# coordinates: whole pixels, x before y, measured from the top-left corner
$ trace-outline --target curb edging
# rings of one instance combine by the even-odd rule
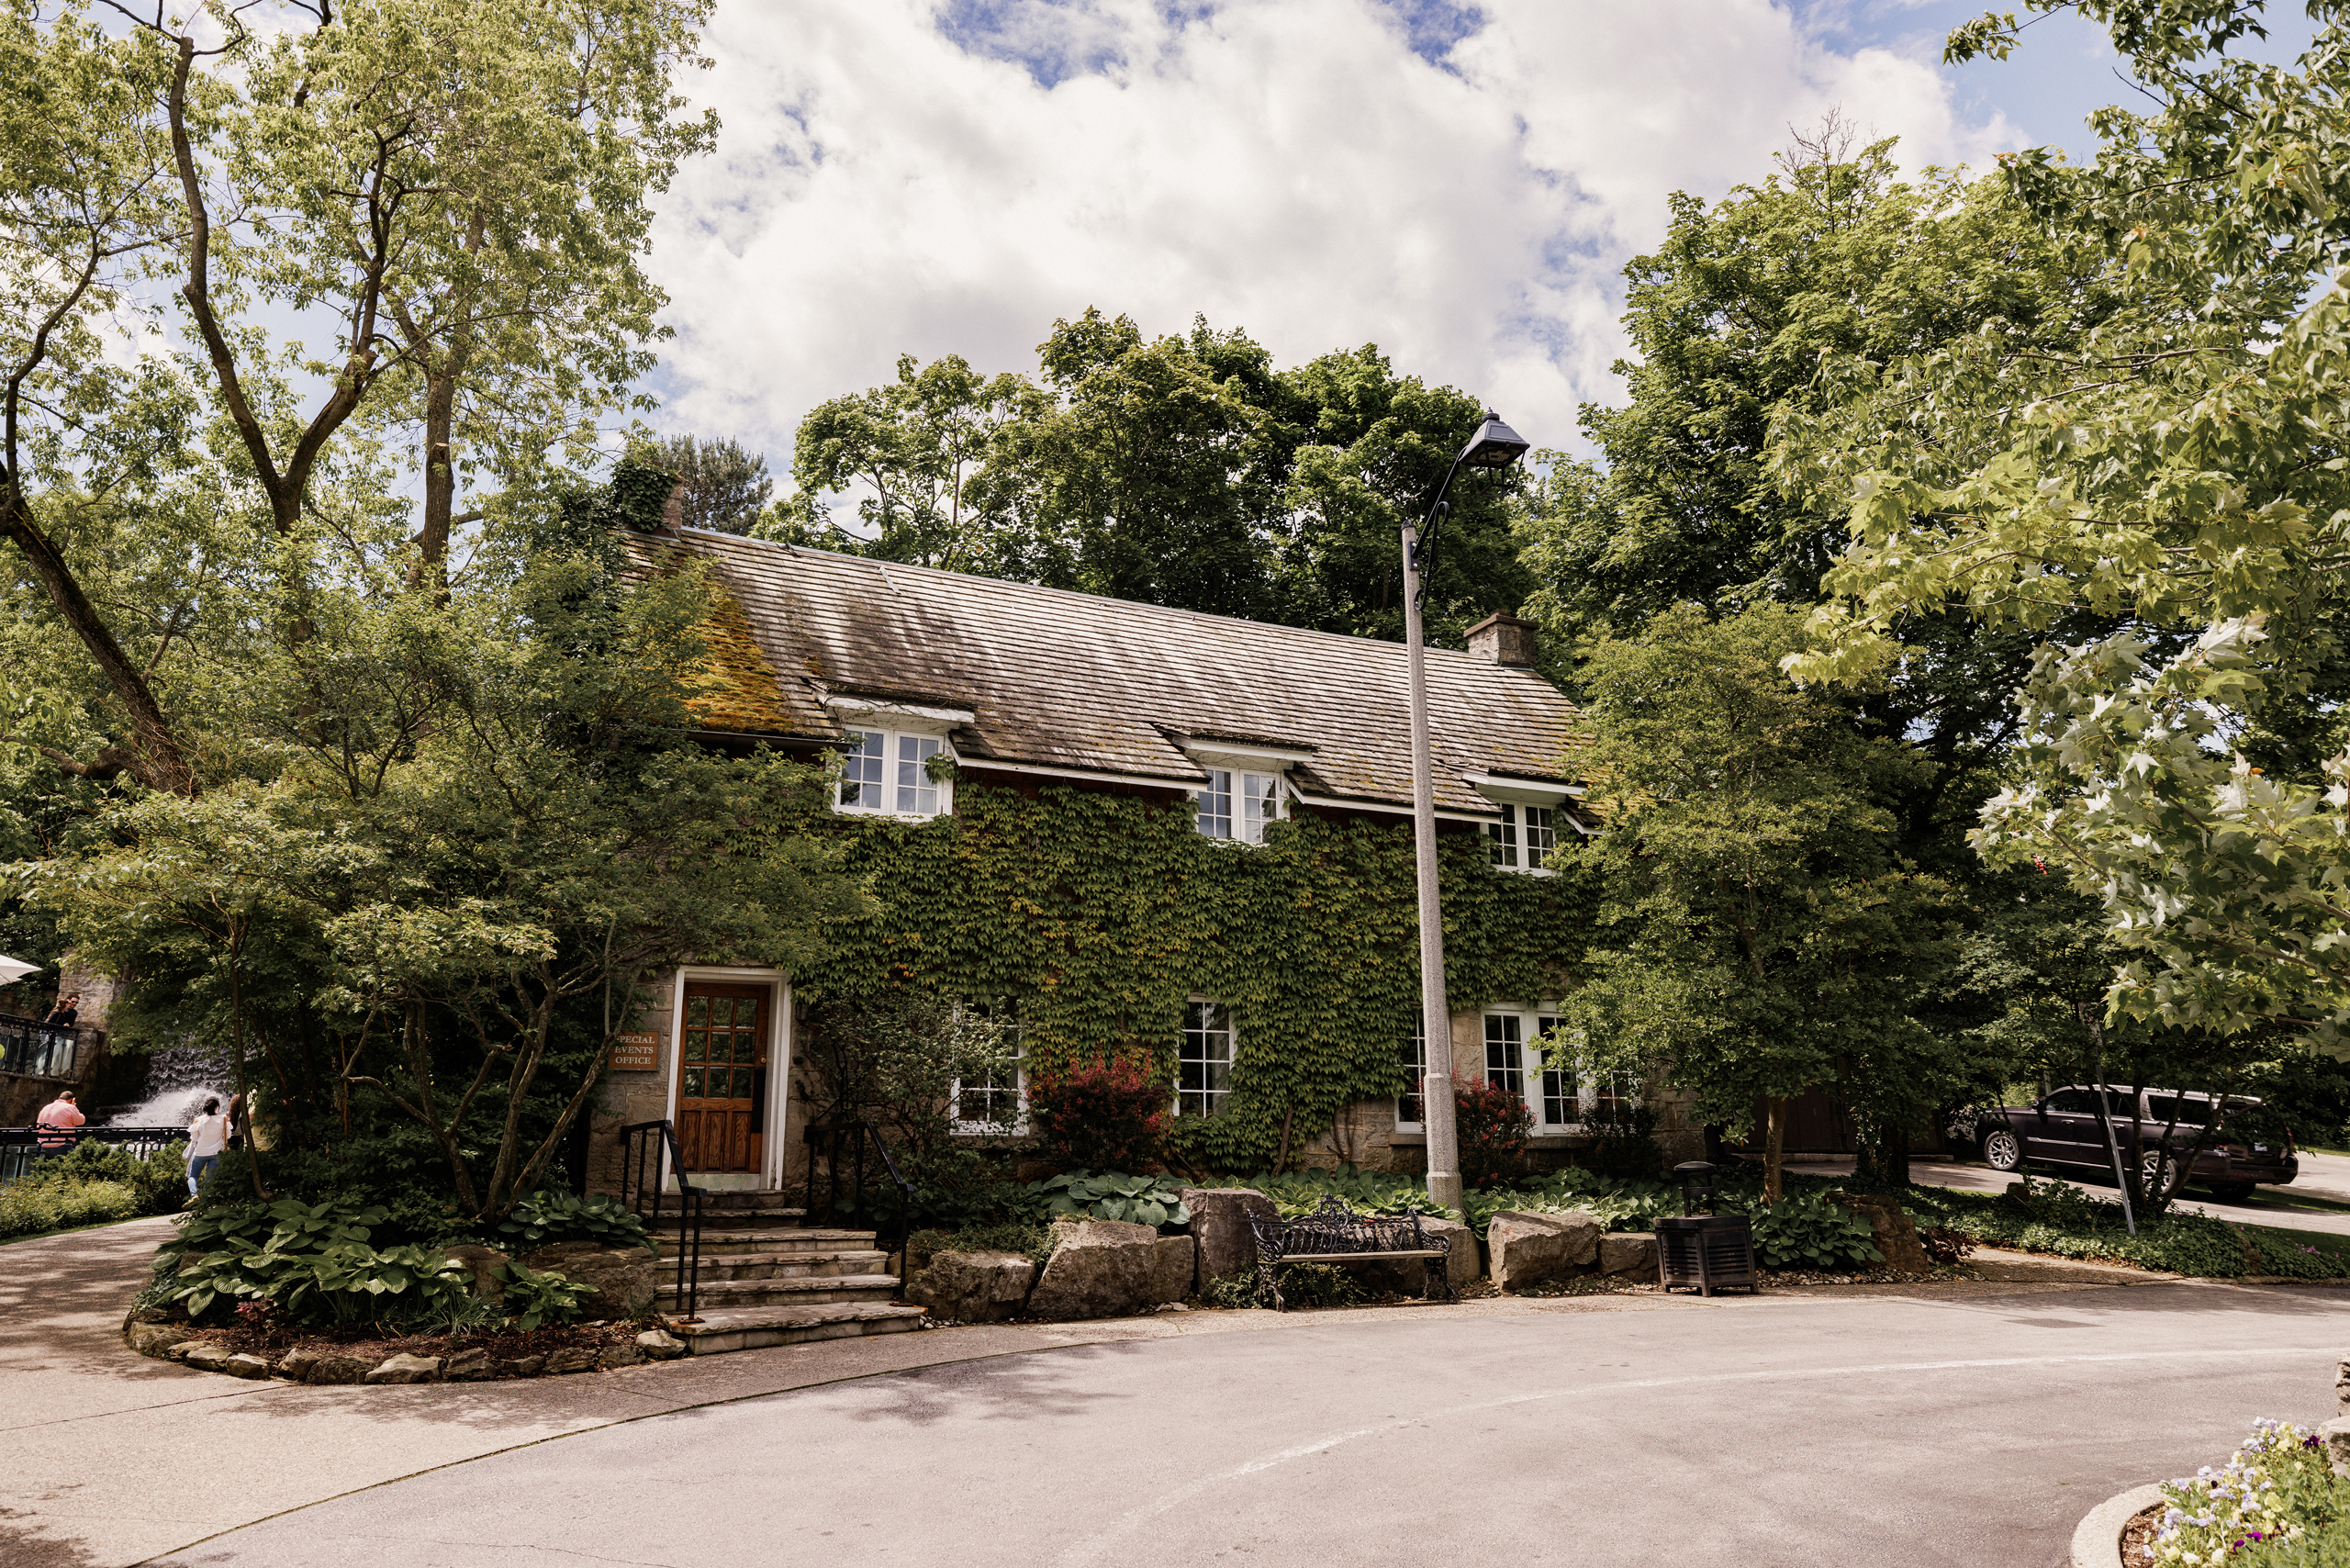
[[[2072,1568],[2121,1568],[2120,1535],[2131,1518],[2162,1498],[2162,1483],[2150,1483],[2121,1492],[2091,1510],[2079,1523],[2073,1535],[2069,1562]]]

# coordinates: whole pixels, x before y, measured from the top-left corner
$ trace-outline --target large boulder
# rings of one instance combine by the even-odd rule
[[[1113,1220],[1058,1221],[1052,1228],[1056,1246],[1031,1294],[1027,1307],[1030,1316],[1049,1320],[1068,1320],[1127,1316],[1147,1306],[1158,1269],[1158,1235],[1151,1226]]]
[[[1157,1265],[1147,1301],[1154,1305],[1183,1301],[1192,1294],[1196,1284],[1197,1242],[1189,1234],[1176,1237],[1158,1237],[1156,1241]]]
[[[1657,1278],[1659,1273],[1657,1242],[1654,1233],[1633,1232],[1611,1233],[1602,1235],[1599,1249],[1599,1268],[1602,1274]]]
[[[2350,1477],[2350,1417],[2339,1417],[2320,1426],[2317,1432],[2328,1459],[2330,1471],[2337,1477]]]
[[[1596,1262],[1603,1226],[1596,1215],[1582,1211],[1556,1214],[1500,1210],[1492,1216],[1486,1232],[1492,1276],[1497,1287],[1506,1292],[1562,1281],[1589,1271]]]
[[[1024,1253],[984,1251],[943,1251],[932,1255],[928,1266],[907,1284],[906,1299],[941,1320],[970,1323],[1002,1321],[1021,1315],[1036,1277],[1035,1264]]]
[[[1248,1218],[1253,1215],[1270,1220],[1278,1216],[1274,1203],[1259,1191],[1242,1188],[1209,1189],[1185,1186],[1178,1194],[1191,1211],[1190,1232],[1197,1246],[1196,1281],[1202,1290],[1220,1280],[1255,1273],[1259,1261],[1258,1249]]]
[[[2335,1387],[2337,1398],[2337,1416],[2350,1416],[2350,1356],[2338,1360]]]
[[[1930,1266],[1912,1219],[1895,1199],[1879,1195],[1839,1193],[1836,1201],[1870,1224],[1877,1249],[1884,1256],[1883,1268],[1906,1272],[1927,1272]]]
[[[529,1254],[524,1264],[533,1271],[555,1271],[591,1288],[582,1305],[583,1316],[592,1319],[638,1319],[650,1314],[657,1294],[656,1254],[651,1248],[610,1248],[590,1240],[555,1243]]]
[[[498,1278],[497,1270],[509,1261],[508,1254],[491,1248],[476,1245],[459,1245],[444,1249],[448,1259],[462,1265],[469,1275],[471,1294],[495,1304],[502,1302],[503,1282]]]

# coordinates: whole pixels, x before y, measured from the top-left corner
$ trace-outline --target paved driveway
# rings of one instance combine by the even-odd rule
[[[2081,1514],[2120,1488],[2217,1460],[2260,1415],[2313,1421],[2332,1415],[2333,1360],[2350,1327],[2336,1293],[2150,1284],[2144,1287],[1950,1299],[1782,1298],[1509,1314],[1326,1315],[1284,1330],[1078,1346],[872,1377],[632,1422],[405,1479],[229,1532],[168,1561],[256,1568],[387,1560],[420,1567],[593,1562],[714,1567],[886,1561],[968,1564],[1278,1563],[1862,1565],[2057,1565]]]

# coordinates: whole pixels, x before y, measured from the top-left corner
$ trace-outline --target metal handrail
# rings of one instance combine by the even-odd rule
[[[875,1126],[861,1119],[808,1130],[802,1137],[808,1147],[807,1202],[813,1207],[815,1137],[820,1131],[829,1137],[827,1216],[837,1217],[841,1212],[840,1191],[844,1163],[849,1164],[853,1173],[851,1215],[861,1218],[865,1211],[865,1145],[868,1139],[880,1154],[884,1168],[901,1195],[897,1254],[899,1259],[899,1294],[903,1296],[910,1269],[909,1247],[913,1206],[913,1190],[898,1168],[893,1156]],[[845,1161],[842,1138],[849,1139],[853,1159]]]
[[[69,1081],[76,1077],[85,1047],[94,1047],[103,1041],[104,1030],[78,1025],[54,1026],[25,1015],[0,1014],[0,1072]]]
[[[125,1146],[134,1157],[144,1160],[174,1142],[185,1140],[188,1129],[174,1126],[61,1126],[39,1123],[22,1127],[0,1127],[0,1186],[25,1175],[43,1157],[61,1157],[84,1141]]]
[[[679,1193],[677,1299],[686,1309],[675,1321],[697,1324],[704,1190],[687,1181],[682,1152],[671,1123],[665,1119],[624,1126],[620,1131],[623,1141],[622,1203],[648,1223],[648,1230],[658,1224],[665,1197],[658,1156],[665,1153]],[[649,1159],[655,1166],[650,1184],[644,1173]],[[647,1216],[644,1204],[649,1194],[652,1213]],[[660,1136],[658,1145],[650,1135],[656,1129]]]

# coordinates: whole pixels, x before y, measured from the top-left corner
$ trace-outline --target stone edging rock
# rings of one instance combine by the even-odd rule
[[[186,1325],[132,1322],[124,1325],[125,1344],[139,1354],[246,1380],[277,1379],[311,1384],[365,1385],[475,1383],[594,1371],[675,1359],[688,1353],[685,1344],[658,1327],[639,1333],[632,1339],[599,1347],[571,1347],[547,1354],[493,1361],[487,1348],[475,1347],[447,1358],[397,1354],[383,1360],[297,1348],[272,1358],[233,1351],[212,1341],[188,1338]]]
[[[2069,1560],[2071,1568],[2121,1568],[2121,1534],[2132,1518],[2162,1498],[2162,1483],[2150,1483],[2121,1492],[2091,1510],[2078,1524],[2073,1537]]]

